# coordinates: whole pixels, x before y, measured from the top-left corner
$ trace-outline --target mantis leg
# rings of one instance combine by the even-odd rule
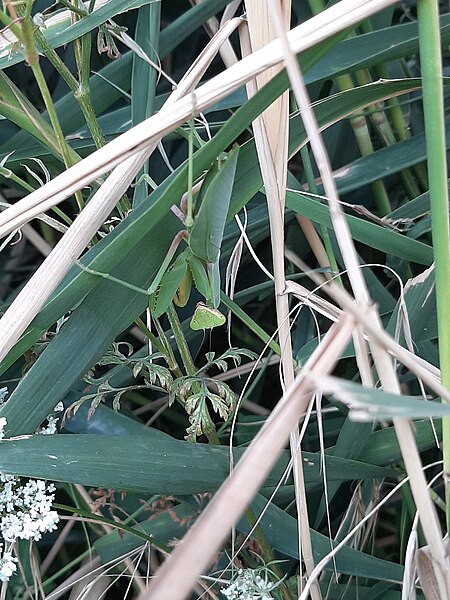
[[[89,274],[100,277],[118,284],[131,290],[148,296],[149,294],[148,290],[139,287],[110,275],[110,274],[94,270],[77,260],[76,263],[81,269]]]
[[[82,270],[92,275],[98,276],[128,288],[133,291],[149,296],[154,294],[178,247],[181,242],[181,240],[187,238],[188,234],[186,230],[182,230],[175,236],[163,261],[149,289],[144,289],[139,287],[106,273],[94,270],[77,260],[76,263]]]
[[[147,293],[150,295],[155,293],[159,285],[164,274],[167,270],[174,255],[182,239],[187,239],[189,233],[185,230],[182,230],[175,236],[161,265]]]

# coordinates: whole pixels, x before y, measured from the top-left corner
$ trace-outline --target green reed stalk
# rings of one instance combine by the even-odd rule
[[[436,0],[417,0],[419,30],[421,68],[423,83],[423,101],[428,160],[430,203],[432,216],[432,234],[434,253],[439,350],[442,384],[450,390],[450,307],[449,296],[450,274],[450,241],[445,132],[442,75],[442,63],[438,7]],[[450,530],[450,419],[446,417],[443,421],[443,440],[444,480],[446,488],[447,530]]]

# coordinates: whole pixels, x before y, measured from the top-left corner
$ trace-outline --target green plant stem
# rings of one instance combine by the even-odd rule
[[[36,190],[30,184],[18,176],[14,174],[11,170],[4,167],[0,167],[0,176],[4,177],[5,179],[9,179],[30,193]]]
[[[2,10],[0,10],[0,20],[20,41],[21,37],[21,33],[20,26],[12,20],[6,12]]]
[[[89,33],[82,36],[80,43],[80,60],[78,64],[78,68],[80,85],[75,93],[75,97],[79,103],[82,110],[95,145],[97,149],[105,145],[105,139],[94,111],[91,100],[89,76],[90,74],[91,50],[91,34]]]
[[[317,15],[318,14],[324,10],[325,4],[323,0],[308,0],[308,3],[311,11],[313,15]]]
[[[420,54],[423,86],[423,102],[428,161],[430,202],[432,218],[432,234],[434,254],[439,350],[442,384],[450,390],[450,303],[448,298],[450,278],[450,239],[446,157],[445,130],[442,78],[442,63],[438,6],[436,0],[417,0]],[[450,418],[443,418],[443,438],[444,482],[446,495],[447,521],[447,532],[450,528]]]
[[[349,121],[355,136],[360,151],[362,156],[368,156],[374,152],[370,134],[365,115],[361,115],[350,117]],[[383,217],[391,212],[389,198],[384,185],[382,181],[373,181],[370,185],[379,215]],[[354,84],[352,78],[349,74],[345,74],[336,77],[336,82],[338,87],[341,91],[354,88]],[[324,0],[309,0],[311,11],[316,14],[324,10],[326,5]],[[355,33],[351,33],[349,37],[354,37]],[[377,114],[381,111],[376,110]],[[384,121],[385,123],[384,115],[382,115]]]
[[[417,164],[412,168],[404,169],[400,174],[405,185],[406,182],[405,191],[409,194],[411,198],[417,197],[421,192],[428,189],[428,180],[425,166],[422,164]],[[411,139],[411,135],[405,121],[405,117],[400,104],[397,98],[390,98],[385,101],[388,108],[388,114],[394,130],[399,140]],[[377,66],[376,71],[380,78],[389,79],[389,74],[385,66],[381,64]],[[413,172],[420,185],[420,189],[413,175]]]
[[[244,514],[249,524],[253,531],[252,535],[255,537],[261,549],[263,558],[265,563],[270,563],[270,568],[275,575],[278,581],[280,581],[285,577],[280,567],[276,561],[276,558],[264,532],[259,524],[251,507],[247,507]],[[292,597],[285,583],[283,581],[280,585],[280,590],[284,600],[292,600]]]
[[[174,374],[177,377],[182,377],[183,373],[179,367],[174,354],[170,343],[162,327],[157,318],[153,318],[153,321],[157,330],[159,337],[159,339],[163,347],[163,351],[166,356],[166,358],[169,368]]]
[[[90,90],[82,84],[75,95],[75,97],[79,103],[95,145],[97,149],[98,149],[104,146],[106,142],[98,121],[91,101]],[[128,210],[129,205],[125,206],[125,210]]]
[[[78,86],[78,82],[54,49],[48,42],[46,38],[38,27],[34,31],[34,36],[37,43],[43,53],[55,69],[66,83],[70,90],[74,93],[76,92]]]
[[[84,116],[95,145],[97,149],[101,147],[105,144],[105,139],[91,102],[89,82],[90,48],[91,44],[90,33],[83,36],[81,40],[80,63],[79,71],[80,75],[80,83],[77,81],[56,52],[50,45],[45,37],[38,28],[35,32],[35,37],[40,47],[45,55],[64,80],[74,95],[79,104]]]
[[[59,0],[60,4],[61,4],[67,8],[72,12],[80,16],[80,17],[87,16],[89,13],[87,11],[76,6],[67,0]]]
[[[367,156],[374,153],[374,148],[372,142],[368,125],[364,114],[360,114],[349,118],[349,120],[362,156]],[[384,185],[382,181],[374,181],[370,185],[378,212],[383,217],[391,211],[389,199]],[[354,88],[353,80],[349,74],[336,77],[337,84],[340,90],[348,90]]]
[[[433,501],[438,508],[444,512],[446,511],[446,505],[445,503],[436,491],[431,488],[430,489],[430,496]]]
[[[189,122],[190,128],[190,134],[188,138],[188,159],[189,157],[188,166],[188,200],[187,204],[186,227],[189,229],[193,224],[193,163],[194,143],[195,123],[193,114]]]
[[[387,107],[389,107],[389,118],[398,139],[403,140],[409,139],[411,135],[406,122],[405,116],[401,108],[398,98],[390,98],[385,101]],[[426,171],[423,165],[415,165],[414,170],[423,190],[428,190],[428,185]],[[384,63],[378,63],[374,68],[377,76],[382,79],[390,79],[389,71]],[[360,25],[360,30],[364,33],[370,33],[374,31],[372,24],[371,19],[367,17]],[[410,182],[416,189],[417,187],[415,182],[411,176]],[[420,191],[416,191],[412,197],[419,195]],[[409,168],[402,172],[402,173],[411,171]]]
[[[27,2],[26,9],[21,28],[22,40],[25,47],[25,55],[26,61],[31,68],[46,107],[54,133],[58,143],[58,146],[66,168],[70,168],[74,164],[71,156],[69,147],[65,140],[52,98],[40,65],[38,53],[35,46],[34,35],[34,27],[30,15],[32,2]],[[79,209],[80,211],[84,207],[84,203],[81,192],[77,191],[75,195]]]
[[[245,311],[221,291],[220,295],[221,301],[231,312],[255,334],[260,340],[266,344],[279,356],[281,355],[280,345],[264,331],[252,318],[247,315]]]
[[[38,61],[31,66],[31,67],[45,104],[60,150],[66,168],[70,168],[73,164],[70,154],[68,146],[65,140],[64,136],[50,93],[40,66]],[[84,208],[84,203],[81,192],[79,190],[75,195],[80,212]]]
[[[369,112],[371,122],[376,130],[381,141],[387,146],[394,145],[397,141],[390,123],[386,116],[385,112],[380,104],[375,104],[372,111]],[[399,174],[405,191],[410,198],[415,198],[420,192],[410,170],[405,168]],[[372,83],[373,79],[367,69],[357,71],[356,76],[359,85],[363,86]],[[397,116],[397,126],[401,128],[403,124],[402,132],[406,127],[401,110],[398,105],[398,100],[394,99],[397,103],[397,111],[392,111],[392,116]],[[384,70],[385,78],[389,80],[389,75],[384,65],[380,65],[380,70]],[[386,211],[389,206],[389,211],[381,216],[385,216],[391,209],[388,196],[387,203],[384,208]],[[400,113],[401,119],[398,118]]]
[[[140,318],[137,318],[135,321],[136,325],[144,334],[150,341],[152,345],[156,347],[158,351],[163,354],[167,354],[164,346],[157,337],[153,335],[153,334],[150,330]]]
[[[170,324],[186,373],[190,376],[195,376],[197,373],[188,345],[186,341],[178,315],[172,301],[167,308],[166,314]],[[220,440],[212,420],[210,420],[209,426],[204,425],[203,430],[210,444],[220,444]],[[196,391],[197,385],[196,383],[193,387],[193,392]],[[200,390],[201,383],[199,381],[198,388]]]
[[[185,337],[182,328],[178,315],[172,302],[168,305],[167,312],[166,312],[176,343],[178,349],[187,375],[195,376],[197,372]]]
[[[35,38],[39,46],[46,57],[64,80],[78,102],[85,118],[88,127],[91,133],[96,148],[102,147],[105,143],[105,139],[101,130],[91,102],[89,82],[90,46],[91,42],[90,33],[83,36],[81,40],[81,44],[78,71],[80,75],[80,84],[75,78],[56,52],[48,42],[46,38],[39,29],[35,29]]]

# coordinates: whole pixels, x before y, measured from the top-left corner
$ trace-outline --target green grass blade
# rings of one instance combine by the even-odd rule
[[[133,61],[131,83],[131,114],[132,126],[136,125],[153,114],[156,91],[156,85],[159,79],[159,75],[155,68],[146,62],[136,54],[133,55]],[[152,61],[157,65],[159,60],[158,56],[161,14],[161,3],[150,3],[141,9],[138,13],[134,40]],[[148,195],[148,187],[146,182],[142,181],[135,189],[133,197],[133,206],[140,204]],[[137,182],[143,174],[148,175],[148,161],[136,176]]]
[[[433,252],[431,247],[421,242],[412,239],[395,231],[351,215],[347,215],[347,221],[354,239],[371,247],[404,259],[424,265],[430,265],[433,260]],[[320,224],[330,228],[332,227],[328,206],[310,197],[289,190],[286,195],[286,203],[287,207]]]
[[[3,442],[0,463],[2,472],[32,477],[77,483],[85,485],[140,493],[179,494],[201,493],[216,490],[227,477],[229,470],[229,451],[227,447],[179,441],[151,429],[146,429],[145,433],[119,436],[103,435],[59,435],[49,436],[35,435],[27,438],[7,440]],[[330,456],[326,458],[331,480],[378,478],[396,475],[396,470]],[[319,454],[305,452],[305,461],[309,462],[305,470],[305,480],[309,489],[322,485],[321,464]],[[288,456],[286,452],[280,459],[265,484],[271,486],[276,485],[288,462]],[[242,455],[244,449],[235,449],[236,459]]]

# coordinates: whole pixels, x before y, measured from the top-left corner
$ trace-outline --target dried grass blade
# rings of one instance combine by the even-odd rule
[[[422,524],[430,548],[433,555],[436,581],[440,583],[445,598],[446,579],[448,574],[446,554],[442,544],[442,537],[439,523],[433,506],[430,501],[425,478],[409,420],[396,418],[394,424],[411,483]],[[380,373],[380,346],[392,354],[444,400],[450,403],[450,393],[440,382],[436,377],[436,369],[432,369],[427,363],[401,346],[394,340],[379,326],[377,313],[373,309],[361,308],[345,290],[331,282],[327,282],[327,293],[336,299],[343,308],[355,316],[361,325],[365,335],[371,342],[372,353],[378,352],[378,356],[374,358]],[[399,389],[392,384],[383,386],[385,390],[400,394]],[[384,364],[384,375],[392,369],[392,361]],[[318,282],[325,283],[316,275],[311,275]],[[387,355],[383,352],[381,360]],[[290,287],[292,282],[286,282]]]
[[[268,206],[275,290],[277,322],[281,352],[282,376],[283,389],[290,387],[294,379],[292,348],[289,313],[289,297],[283,293],[285,286],[284,251],[284,218],[288,153],[289,93],[285,92],[261,114],[253,124],[256,145]],[[304,559],[307,574],[312,572],[314,565],[307,507],[307,502],[298,428],[296,423],[290,435],[290,444],[293,464],[296,504],[299,523],[298,532],[299,555]],[[267,3],[259,0],[246,0],[245,4],[247,12],[251,49],[256,51],[277,37]],[[281,70],[281,65],[267,70],[247,85],[249,97],[262,87]],[[291,6],[290,0],[284,0],[279,8],[279,18],[285,28],[289,29]],[[321,599],[319,586],[314,586],[312,591],[314,599]]]

